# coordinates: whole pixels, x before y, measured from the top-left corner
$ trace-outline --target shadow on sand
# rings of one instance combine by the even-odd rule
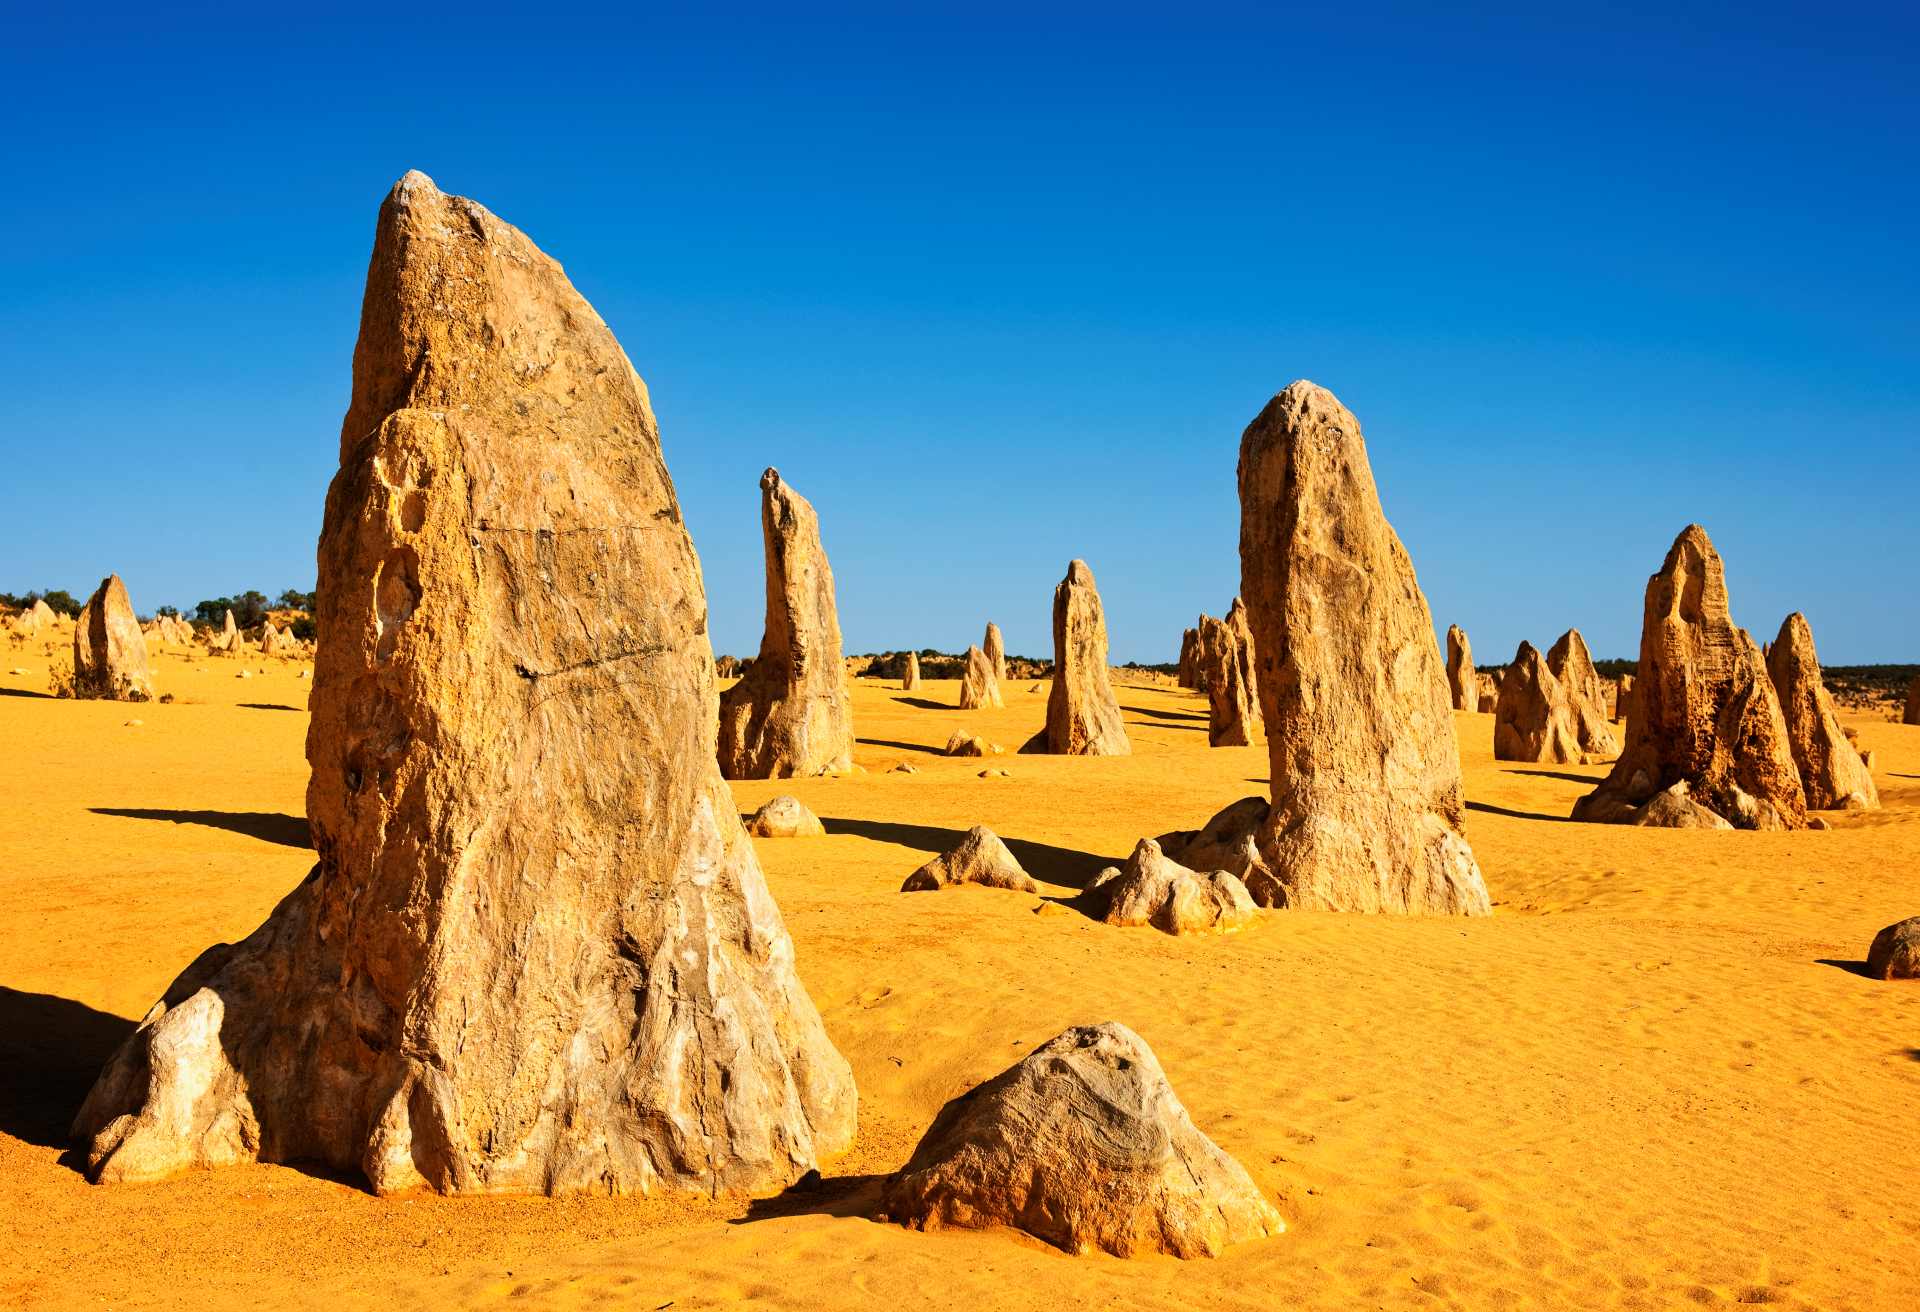
[[[1001,835],[1003,843],[1034,879],[1080,891],[1104,867],[1121,863],[1101,856]],[[940,827],[861,819],[823,816],[821,821],[828,834],[849,834],[923,851],[930,856],[949,850],[965,836],[965,831]]]
[[[252,709],[286,711],[292,711],[296,712],[306,709],[290,705],[271,703],[238,703],[239,708]]]
[[[1875,978],[1868,973],[1866,960],[1821,959],[1817,959],[1816,964],[1832,967],[1866,979]]]
[[[1182,721],[1198,721],[1204,724],[1210,719],[1209,713],[1197,713],[1165,710],[1131,705],[1122,705],[1121,710],[1160,719]]]
[[[139,808],[89,807],[94,814],[169,822],[179,824],[195,824],[222,829],[281,845],[304,849],[313,848],[306,818],[283,813]]]
[[[898,703],[905,704],[920,709],[940,711],[956,711],[962,709],[954,705],[936,702],[925,698],[909,696],[898,696],[891,699]]]
[[[1465,805],[1468,810],[1518,819],[1557,822],[1567,822],[1569,817],[1544,813],[1528,812],[1511,809],[1491,804],[1468,800]]]
[[[931,745],[909,743],[889,740],[871,739],[855,739],[859,745],[874,746],[921,753],[938,756],[943,755],[939,748]]]
[[[43,699],[53,699],[51,693],[33,691],[28,689],[0,688],[0,696]]]
[[[71,1122],[108,1057],[135,1028],[135,1022],[57,996],[19,991],[0,985],[0,1132],[39,1147],[66,1148]]]
[[[776,1197],[751,1200],[744,1216],[729,1222],[734,1225],[746,1225],[761,1221],[804,1215],[818,1215],[837,1218],[871,1217],[879,1211],[882,1185],[887,1177],[880,1175],[857,1175],[823,1178],[818,1171],[810,1171]]]
[[[1507,768],[1504,773],[1525,775],[1555,779],[1579,784],[1590,788],[1598,785],[1603,780],[1598,776],[1588,776],[1558,771],[1534,769],[1519,769]]]

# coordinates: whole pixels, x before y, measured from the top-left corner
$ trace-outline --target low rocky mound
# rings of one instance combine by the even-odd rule
[[[977,884],[989,887],[1036,893],[1039,888],[996,834],[985,827],[977,825],[970,829],[956,846],[913,872],[902,885],[902,891],[932,891],[959,884]]]
[[[1202,873],[1168,858],[1154,839],[1142,839],[1123,866],[1104,869],[1087,887],[1088,900],[1106,906],[1102,918],[1109,924],[1120,926],[1150,926],[1172,935],[1238,930],[1253,920],[1257,909],[1246,887],[1237,877],[1220,869]]]
[[[818,836],[826,833],[818,817],[796,798],[784,795],[769,800],[747,820],[747,830],[752,835],[772,838]]]

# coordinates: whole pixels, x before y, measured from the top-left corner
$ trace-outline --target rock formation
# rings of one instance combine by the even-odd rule
[[[1002,754],[1003,750],[1000,746],[989,741],[968,730],[958,728],[951,736],[943,751],[943,755],[950,757],[982,757]]]
[[[1257,676],[1268,744],[1273,804],[1259,847],[1293,908],[1375,912],[1490,913],[1488,893],[1464,831],[1465,800],[1445,674],[1410,558],[1381,510],[1358,422],[1330,392],[1300,380],[1275,397],[1244,432],[1239,461],[1242,580],[1254,638]]]
[[[55,626],[57,620],[56,613],[41,599],[36,598],[32,605],[23,610],[14,620],[12,628],[15,635],[24,638],[34,637]]]
[[[1007,678],[1007,672],[1003,636],[996,623],[988,622],[981,648],[991,665],[996,685]]]
[[[1285,889],[1272,874],[1258,848],[1258,838],[1272,808],[1265,797],[1251,796],[1232,803],[1210,818],[1200,831],[1172,831],[1156,839],[1164,855],[1195,871],[1225,871],[1241,881],[1257,906],[1275,908],[1287,906]]]
[[[1574,820],[1628,823],[1643,804],[1681,780],[1688,782],[1690,799],[1742,829],[1802,828],[1805,824],[1805,795],[1788,745],[1786,723],[1759,649],[1748,634],[1732,624],[1722,561],[1703,529],[1693,524],[1681,532],[1646,590],[1642,638],[1625,750],[1607,778],[1573,807]]]
[[[209,948],[180,976],[108,1064],[73,1126],[95,1179],[137,1181],[239,1160],[304,1161],[363,1175],[376,1191],[519,1192],[777,1191],[850,1143],[856,1121],[853,1080],[794,971],[793,947],[712,755],[716,706],[701,573],[664,462],[646,391],[606,326],[550,258],[488,211],[409,172],[382,205],[354,360],[354,384],[319,545],[319,662],[311,699],[309,815],[318,864],[245,941]]]
[[[1099,1250],[1124,1258],[1160,1252],[1183,1258],[1220,1255],[1229,1245],[1282,1232],[1284,1223],[1241,1166],[1196,1128],[1146,1043],[1121,1024],[1112,1022],[1063,1032],[1002,1074],[945,1104],[906,1165],[886,1182],[882,1204],[891,1220],[920,1229],[1013,1226],[1075,1255]]]
[[[78,698],[145,701],[154,697],[154,684],[147,647],[122,579],[116,574],[104,578],[81,611],[73,637],[73,693]]]
[[[821,542],[818,519],[810,503],[783,483],[776,469],[768,468],[760,480],[767,583],[766,622],[761,650],[738,681],[721,694],[719,756],[722,772],[729,779],[802,777],[849,770],[853,737],[850,697],[844,684],[842,646],[831,570]]]
[[[1683,779],[1657,794],[1631,814],[1625,822],[1640,827],[1695,829],[1732,829],[1731,825],[1717,814],[1692,800],[1689,784]]]
[[[1452,708],[1469,712],[1479,710],[1479,684],[1472,660],[1470,643],[1465,631],[1457,625],[1450,625],[1447,634],[1447,676]]]
[[[1482,713],[1494,714],[1496,708],[1499,688],[1504,676],[1504,670],[1488,672],[1478,672],[1475,677],[1478,691],[1478,710]]]
[[[901,686],[902,691],[918,691],[921,686],[921,679],[920,668],[917,653],[910,650],[906,655]]]
[[[980,647],[972,646],[967,651],[964,669],[959,687],[958,704],[961,709],[996,708],[1004,706],[998,678],[995,674],[992,661]]]
[[[241,639],[232,613],[229,609],[225,611],[223,626],[220,633],[210,638],[209,645],[211,649],[237,655],[241,648]]]
[[[1920,978],[1920,915],[1889,925],[1876,935],[1870,947],[1867,959],[1867,973],[1869,977],[1883,981]]]
[[[1589,761],[1609,760],[1619,754],[1619,743],[1612,730],[1605,684],[1595,667],[1584,639],[1577,629],[1570,629],[1558,639],[1548,653],[1547,666],[1566,692],[1569,701],[1576,741]]]
[[[1192,690],[1205,690],[1199,670],[1201,652],[1199,628],[1183,629],[1176,681],[1179,687]]]
[[[1614,719],[1619,722],[1625,722],[1629,717],[1629,704],[1635,685],[1634,675],[1622,673],[1616,680],[1617,688],[1614,705]]]
[[[1089,900],[1105,904],[1104,922],[1118,926],[1149,926],[1172,935],[1237,930],[1255,919],[1256,907],[1246,887],[1237,877],[1223,870],[1199,871],[1185,866],[1168,857],[1154,839],[1141,839],[1123,866],[1106,868],[1087,886]]]
[[[1244,602],[1236,596],[1225,621],[1201,616],[1199,665],[1202,685],[1209,695],[1209,738],[1211,747],[1253,744],[1261,726],[1252,635]]]
[[[760,807],[746,822],[747,831],[756,837],[781,838],[820,836],[826,832],[818,817],[796,798],[784,795],[771,799]]]
[[[1552,674],[1547,662],[1530,642],[1523,641],[1505,671],[1495,709],[1493,752],[1495,760],[1555,763],[1582,763],[1585,759],[1576,737],[1573,706],[1565,686]]]
[[[1788,615],[1767,655],[1768,673],[1785,718],[1790,753],[1800,776],[1809,810],[1870,809],[1880,805],[1876,786],[1861,757],[1840,724],[1832,698],[1824,686],[1811,629],[1801,612]]]
[[[902,885],[902,891],[930,891],[961,884],[974,884],[1008,890],[1036,893],[1039,888],[996,834],[983,826],[976,825],[967,832],[956,846],[915,870]]]
[[[1131,749],[1109,678],[1107,635],[1103,610],[1092,573],[1084,561],[1075,559],[1055,591],[1053,614],[1055,662],[1044,737],[1046,753],[1073,755],[1128,755]]]

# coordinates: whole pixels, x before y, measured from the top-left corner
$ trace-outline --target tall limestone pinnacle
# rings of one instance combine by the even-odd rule
[[[308,746],[314,870],[247,939],[209,948],[179,977],[104,1069],[73,1126],[96,1180],[142,1180],[230,1162],[307,1160],[363,1175],[378,1192],[777,1191],[851,1141],[855,1087],[795,972],[793,947],[713,757],[715,697],[704,590],[644,388],[610,332],[549,257],[487,210],[409,172],[380,208],[337,474],[328,493],[318,554],[318,649]]]
[[[1055,664],[1043,737],[1045,753],[1069,755],[1128,755],[1132,750],[1109,676],[1108,641],[1103,608],[1092,571],[1084,560],[1075,559],[1055,591],[1053,613]]]
[[[849,770],[853,740],[851,701],[843,680],[844,665],[832,574],[821,540],[819,519],[811,504],[769,467],[760,478],[766,569],[766,619],[761,650],[739,681],[721,695],[719,757],[723,774],[730,779],[804,777]]]
[[[1410,558],[1383,514],[1358,421],[1329,391],[1299,380],[1274,397],[1243,433],[1239,461],[1242,590],[1251,622],[1257,683],[1268,742],[1273,803],[1258,844],[1290,907],[1349,911],[1487,914],[1491,900],[1464,831],[1465,802],[1447,680]]]

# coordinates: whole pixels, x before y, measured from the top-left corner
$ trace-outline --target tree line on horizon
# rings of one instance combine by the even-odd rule
[[[230,609],[239,628],[253,628],[264,622],[270,610],[295,610],[303,613],[288,626],[295,638],[309,639],[314,636],[314,612],[316,592],[284,589],[274,600],[259,590],[248,590],[240,594],[200,600],[188,613],[170,605],[157,606],[152,615],[187,619],[193,623],[219,627],[223,625],[225,615]],[[18,611],[32,607],[36,601],[43,602],[57,614],[77,618],[85,603],[65,589],[44,589],[18,594],[0,591],[0,605]]]

